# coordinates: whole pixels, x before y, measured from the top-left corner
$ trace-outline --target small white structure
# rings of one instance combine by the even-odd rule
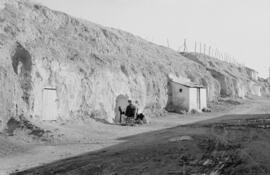
[[[56,88],[45,88],[43,89],[42,104],[42,120],[46,121],[57,120],[58,116],[57,107],[57,97]]]
[[[246,67],[247,72],[250,78],[253,80],[257,81],[258,79],[258,72],[250,68]]]
[[[261,86],[257,85],[258,86],[254,86],[254,93],[258,96],[262,96],[261,93]]]
[[[174,112],[181,113],[184,111],[189,112],[193,110],[200,111],[204,108],[208,107],[207,106],[207,92],[206,88],[200,85],[191,82],[185,81],[180,81],[182,80],[169,77],[168,88],[168,100],[166,109],[170,112]]]

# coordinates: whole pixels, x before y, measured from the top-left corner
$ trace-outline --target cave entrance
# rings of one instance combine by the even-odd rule
[[[54,88],[45,88],[43,89],[42,106],[42,120],[47,121],[57,120],[58,115],[57,114],[57,96],[56,89]]]
[[[12,55],[11,56],[12,64],[14,72],[18,75],[19,79],[19,82],[23,91],[23,95],[22,98],[27,104],[29,108],[29,101],[32,88],[32,79],[31,75],[32,67],[32,59],[30,53],[18,42],[16,42],[16,47],[14,50]]]
[[[125,111],[127,106],[128,106],[128,101],[129,97],[124,95],[119,95],[119,97],[118,95],[116,99],[115,112],[115,122],[121,122],[120,119],[121,121],[119,107],[120,107],[122,111]]]

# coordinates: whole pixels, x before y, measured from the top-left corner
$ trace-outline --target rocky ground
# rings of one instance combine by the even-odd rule
[[[270,163],[269,158],[269,139],[270,131],[269,133],[270,115],[251,115],[249,119],[245,119],[245,115],[241,116],[235,115],[236,119],[215,123],[205,125],[200,123],[196,124],[177,127],[160,131],[143,134],[127,138],[128,143],[117,145],[109,149],[105,149],[98,152],[86,154],[57,162],[38,168],[33,169],[16,174],[106,174],[110,175],[125,174],[191,174],[197,175],[210,174],[236,174],[269,174],[270,170],[269,167]]]
[[[240,166],[238,173],[243,170],[242,166],[249,172],[254,172],[258,174],[267,174],[268,170],[268,159],[266,152],[268,148],[269,124],[269,115],[262,115],[270,112],[269,108],[270,102],[264,99],[242,100],[236,101],[226,99],[212,106],[214,112],[208,113],[188,115],[168,114],[164,117],[153,118],[149,124],[141,126],[131,127],[126,127],[106,124],[94,121],[86,121],[76,124],[68,122],[52,123],[41,124],[43,129],[51,131],[41,137],[30,135],[30,131],[23,129],[15,129],[13,136],[2,133],[0,136],[1,145],[0,172],[6,174],[37,166],[42,166],[39,168],[30,170],[18,174],[27,174],[36,171],[42,174],[82,174],[85,172],[92,174],[148,174],[180,174],[184,172],[187,174],[202,174],[217,171],[221,174],[235,173],[230,171],[235,165]],[[44,166],[42,165],[54,161],[58,161]],[[253,159],[247,159],[248,154]],[[82,155],[72,158],[68,158],[77,155]]]

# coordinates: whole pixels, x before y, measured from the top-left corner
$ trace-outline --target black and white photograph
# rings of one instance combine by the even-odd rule
[[[270,0],[0,0],[0,175],[270,175]]]

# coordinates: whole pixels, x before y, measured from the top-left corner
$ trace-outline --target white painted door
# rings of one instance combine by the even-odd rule
[[[57,98],[56,89],[44,89],[43,92],[43,105],[42,116],[42,120],[57,120]]]
[[[200,88],[197,88],[197,107],[199,111],[201,108],[201,101]]]

